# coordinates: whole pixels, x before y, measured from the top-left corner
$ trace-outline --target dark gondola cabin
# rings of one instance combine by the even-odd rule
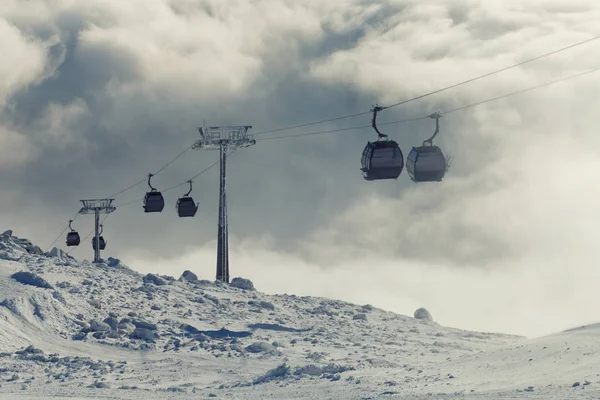
[[[67,233],[66,244],[68,246],[78,246],[80,243],[80,237],[77,231],[72,231]]]
[[[189,191],[182,196],[184,197],[179,198],[176,204],[176,207],[179,217],[194,217],[198,209],[198,205],[194,203],[193,198],[189,196],[192,190],[192,180],[189,180]]]
[[[413,147],[408,156],[406,162],[406,169],[409,176],[414,182],[438,182],[442,180],[446,172],[446,159],[441,149],[436,146],[420,146],[418,147]]]
[[[436,122],[435,130],[433,134],[429,139],[425,140],[421,146],[413,147],[407,158],[406,165],[407,172],[413,182],[440,182],[444,177],[448,169],[450,160],[445,157],[441,149],[437,146],[433,145],[433,140],[439,133],[439,120],[441,113],[437,112],[430,115]]]
[[[106,242],[102,235],[99,238],[100,250],[104,250],[106,247]],[[92,240],[92,247],[95,252],[96,249],[96,241],[94,237]]]
[[[164,199],[161,193],[155,189],[145,194],[143,206],[146,213],[159,212],[163,211],[164,205]]]
[[[363,175],[364,179],[370,181],[374,180],[393,179],[397,179],[400,175],[404,167],[404,160],[402,152],[397,142],[390,140],[369,142],[364,149],[361,160]]]
[[[198,207],[194,202],[193,198],[189,197],[183,197],[178,199],[176,206],[179,217],[194,217],[197,211]]]
[[[151,190],[147,192],[144,198],[143,205],[144,210],[146,213],[161,212],[165,206],[164,199],[161,193],[151,185],[151,177],[155,174],[148,174],[148,184]]]

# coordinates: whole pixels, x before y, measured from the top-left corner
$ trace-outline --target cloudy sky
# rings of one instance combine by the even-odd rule
[[[197,139],[197,125],[252,125],[255,132],[368,111],[372,104],[396,103],[596,36],[600,7],[597,0],[393,0],[374,2],[362,0],[87,0],[2,0],[0,9],[0,218],[4,227],[47,248],[78,210],[80,199],[109,196],[137,182],[164,165]],[[600,218],[600,137],[596,131],[600,72],[443,116],[437,144],[455,159],[443,183],[414,185],[404,173],[397,181],[366,182],[360,175],[360,155],[367,140],[376,138],[372,129],[361,129],[304,137],[261,141],[232,155],[228,167],[231,276],[249,277],[262,292],[323,296],[376,306],[409,315],[424,305],[441,324],[468,329],[539,335],[599,320],[598,306],[597,222]],[[178,276],[186,268],[207,279],[214,279],[219,170],[215,167],[195,180],[192,194],[201,207],[195,219],[178,219],[175,200],[188,189],[184,186],[165,193],[166,207],[162,214],[143,214],[141,200],[120,208],[105,221],[106,252],[138,270]],[[600,40],[380,113],[381,123],[452,109],[599,67]],[[218,152],[189,151],[152,180],[158,190],[180,184],[218,160]],[[400,144],[405,154],[432,133],[435,121],[427,119],[381,128]],[[369,114],[328,123],[256,136],[265,138],[370,124]],[[117,206],[144,197],[145,183],[114,197]],[[93,217],[79,215],[73,225],[84,236],[93,229]],[[90,259],[93,253],[88,239],[72,255]]]

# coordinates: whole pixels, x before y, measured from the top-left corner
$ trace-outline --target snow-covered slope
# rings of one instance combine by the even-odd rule
[[[372,307],[321,298],[262,294],[238,278],[233,285],[198,280],[190,273],[187,279],[138,274],[113,258],[101,265],[79,262],[56,249],[45,255],[36,246],[7,232],[0,237],[0,396],[4,398],[205,398],[284,399],[449,398],[459,396],[470,398],[599,398],[600,377],[599,326],[584,327],[533,340],[510,335],[470,332],[441,326],[434,322],[405,316]]]

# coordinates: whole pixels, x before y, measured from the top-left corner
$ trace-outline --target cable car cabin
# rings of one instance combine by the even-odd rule
[[[191,197],[183,197],[178,199],[176,206],[179,217],[194,217],[198,209],[198,205],[196,205]]]
[[[413,147],[406,160],[406,165],[407,173],[414,182],[437,182],[442,181],[446,171],[446,159],[441,149],[436,146],[421,146],[417,147]]]
[[[78,246],[80,243],[80,237],[77,231],[72,231],[67,234],[66,243],[67,246]]]
[[[143,206],[146,213],[159,212],[163,211],[164,205],[164,199],[160,191],[153,190],[145,194]]]
[[[397,179],[401,173],[404,167],[404,160],[402,152],[397,143],[392,140],[387,140],[383,141],[369,142],[363,150],[361,162],[364,179],[369,181],[387,179]]]
[[[106,247],[106,242],[102,235],[99,238],[100,250],[104,250]],[[95,238],[92,238],[92,247],[95,252],[96,249],[96,242]]]

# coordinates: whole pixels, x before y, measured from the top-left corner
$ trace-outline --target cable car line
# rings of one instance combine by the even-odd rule
[[[173,159],[166,164],[157,171],[153,173],[153,175],[157,175],[165,169],[182,156],[193,147],[190,145],[178,155]]]
[[[153,175],[157,175],[186,153],[188,151],[192,148],[192,145],[190,145],[180,153],[174,158],[167,163],[154,173],[153,174]],[[116,193],[109,196],[106,197],[108,198],[113,198],[133,188],[138,186],[143,183],[146,182],[147,178],[145,178],[135,183]]]
[[[69,228],[70,226],[70,222],[63,230],[55,239],[46,249],[44,252],[45,253],[49,251],[50,249],[62,236]],[[72,219],[71,217],[71,222],[75,220],[79,214],[80,213],[76,213]]]
[[[465,84],[470,83],[519,66],[559,53],[596,40],[600,38],[600,34],[591,38],[549,52],[494,71],[433,91],[387,106],[380,107],[380,111],[395,107],[430,96]],[[370,111],[366,111],[317,121],[262,131],[253,134],[254,136],[305,127],[364,115],[372,113]],[[299,137],[331,132],[338,132],[344,130],[352,130],[365,128],[369,126],[361,126],[325,131],[286,136],[287,137]],[[154,173],[153,175],[157,175],[190,150],[192,146],[190,145],[183,151]],[[108,197],[113,198],[144,183],[147,179],[143,179]],[[256,140],[266,140],[282,138],[284,137],[271,137]],[[415,119],[404,121],[396,121],[391,123],[407,122]],[[458,111],[458,109],[445,112],[443,114]],[[496,98],[485,101],[488,102],[498,99]],[[479,104],[475,104],[464,107],[471,107]],[[535,87],[527,90],[531,90],[538,87]],[[427,117],[417,118],[424,119]]]
[[[81,242],[83,242],[89,238],[94,232],[95,231],[91,231],[86,237],[81,240]],[[65,254],[70,255],[72,255],[70,254],[75,251],[80,247],[74,247],[74,248]],[[101,224],[107,219],[110,214],[106,214],[105,216],[100,223]]]
[[[600,35],[598,35],[580,42],[555,50],[526,60],[482,75],[433,91],[416,97],[384,107],[383,109],[387,109],[411,102],[430,95],[436,94],[455,87],[465,84],[470,83],[483,78],[508,70],[558,53],[567,50],[590,42],[595,40],[600,39]]]
[[[547,82],[527,88],[517,91],[502,95],[452,109],[445,111],[439,113],[442,115],[449,114],[455,112],[494,101],[537,89],[557,83],[565,81],[600,71],[600,67],[590,70]],[[256,139],[258,141],[292,138],[330,133],[360,129],[371,128],[373,125],[361,125],[329,130],[325,130],[312,132],[262,138]],[[428,119],[432,116],[428,115],[419,117],[398,120],[382,123],[378,123],[378,126],[382,126],[416,121]]]
[[[422,95],[387,106],[379,108],[383,110],[387,109],[411,102],[465,84],[499,73],[558,53],[590,42],[595,40],[600,39],[600,35],[598,35],[580,42],[558,49],[494,71]],[[582,73],[535,86],[515,92],[460,107],[443,112],[441,114],[447,114],[493,101],[529,91],[563,81],[598,71],[598,69],[594,69]],[[356,113],[338,117],[307,123],[269,130],[256,133],[254,135],[258,135],[299,128],[368,114],[369,112]],[[261,138],[256,140],[268,140],[308,136],[352,130],[368,128],[369,124],[351,127],[290,135]],[[154,175],[161,172],[191,149],[189,145],[187,148],[158,170]],[[389,122],[378,124],[382,126],[385,125],[415,121],[429,118],[429,116],[420,117]],[[108,197],[114,197],[123,193],[143,183],[147,179],[144,179]],[[171,190],[184,184],[183,183],[166,190]],[[210,166],[207,170],[218,163],[218,161]],[[128,205],[136,201],[133,201],[120,206]],[[62,235],[69,228],[65,228],[61,234]],[[53,244],[59,239],[57,238],[52,244]],[[202,171],[199,175],[206,171]]]
[[[177,185],[171,187],[163,191],[169,191],[182,186],[186,184],[191,180],[194,180],[201,175],[205,173],[216,165],[221,161],[217,160],[206,168],[201,171],[189,179]],[[235,153],[237,150],[237,148],[228,153],[228,157]]]
[[[190,145],[175,157],[172,159],[153,174],[151,175],[156,175],[161,172],[182,156],[193,147]],[[110,196],[107,198],[113,198],[145,182],[146,182],[146,178],[141,180]],[[69,228],[70,223],[52,243],[49,247],[50,248],[65,232]],[[93,231],[82,240],[84,241],[92,235]],[[103,218],[102,223],[107,218],[109,214],[108,214]],[[69,254],[77,249],[75,248],[66,254]],[[72,220],[73,222],[79,213],[78,212]],[[130,202],[123,205],[130,204],[134,202]],[[144,199],[143,198],[135,201],[140,201]]]
[[[600,39],[600,34],[591,38],[570,45],[520,62],[467,80],[426,93],[388,106],[382,107],[382,110],[388,109],[424,98],[465,84],[470,83],[489,76],[538,60],[570,49],[593,41],[599,39]],[[290,126],[258,132],[253,134],[254,136],[286,130],[294,129],[318,124],[370,114],[372,111],[366,111],[364,112],[356,113],[328,119],[302,124]]]
[[[190,180],[194,180],[201,175],[205,173],[219,163],[219,159],[207,167],[186,181],[170,187],[160,192],[167,192],[175,189],[187,184]],[[124,203],[116,205],[115,207],[120,208],[125,207],[125,206],[143,201],[144,197]],[[234,150],[229,153],[229,155],[233,154],[237,150]]]
[[[370,124],[368,125],[364,125],[342,128],[327,130],[296,134],[290,135],[278,136],[263,138],[256,139],[256,141],[260,141],[291,138],[300,137],[330,133],[353,130],[370,128],[373,126]],[[425,117],[419,117],[400,120],[382,123],[378,123],[378,126],[383,126],[393,124],[422,120],[430,118],[427,116]]]
[[[69,228],[68,224],[63,230],[55,239],[47,248],[44,252],[45,253],[49,251],[49,250],[62,236]]]
[[[108,198],[113,198],[133,188],[138,186],[143,183],[146,182],[146,179],[143,179],[132,185],[116,193],[109,196],[106,197]]]
[[[166,192],[172,190],[181,186],[193,180],[206,172],[216,165],[219,164],[219,160],[218,160],[195,175],[190,179],[185,182],[179,184],[162,191],[162,192]],[[132,204],[137,203],[145,199],[143,196],[142,198],[122,204],[114,206],[118,208],[126,206]],[[86,241],[94,232],[93,230],[84,238],[80,241]],[[75,247],[70,251],[65,254],[70,255],[75,251],[79,247]],[[110,214],[106,214],[100,223],[101,224],[107,219]],[[237,148],[229,153],[229,156],[236,152]],[[186,193],[189,194],[191,191],[191,183],[190,185],[190,192]],[[63,231],[61,235],[65,232]]]
[[[181,186],[193,180],[206,172],[219,163],[219,160],[216,161],[209,166],[201,171],[185,182],[179,184],[171,187],[162,191],[162,192],[166,192],[172,190]],[[142,201],[144,197],[122,204],[114,206],[119,208]],[[86,241],[94,232],[92,231],[84,238],[80,241]],[[102,224],[108,217],[111,214],[106,214],[100,223]],[[65,254],[69,255],[79,247],[75,247],[70,251]],[[237,149],[235,149],[229,153],[229,156],[234,153],[235,153]],[[64,230],[61,234],[64,234]]]
[[[44,252],[45,253],[49,251],[50,249],[62,236],[69,228],[70,224],[68,224],[63,230],[56,238],[46,249]],[[74,221],[77,217],[80,214],[78,213],[77,212],[74,216],[70,221]]]
[[[466,83],[533,61],[600,38],[599,36],[587,40],[522,62],[464,82],[457,84],[408,100],[385,107],[376,106],[371,112],[374,112],[374,118],[371,126],[365,125],[289,135],[261,138],[255,140],[268,140],[290,138],[361,129],[372,127],[378,132],[378,141],[382,136],[375,124],[376,112],[386,109],[418,99]],[[600,67],[562,78],[547,82],[507,94],[491,98],[452,109],[437,114],[439,116],[455,112],[533,90],[596,72],[600,70]],[[342,117],[294,126],[286,128],[281,128],[269,131],[272,132],[304,126],[308,126],[324,122],[367,114],[365,112]],[[418,117],[388,122],[379,124],[380,126],[407,122],[421,120],[427,118],[431,118],[433,115]],[[220,162],[216,161],[207,168],[202,171],[189,180],[164,190],[167,191],[172,190],[185,184],[204,173]],[[189,146],[155,173],[157,174],[161,172],[193,147]],[[136,183],[109,197],[113,197],[133,188],[144,182],[145,180]],[[70,223],[52,243],[49,248],[59,239],[70,226]],[[146,199],[144,198],[119,205],[121,207]],[[419,181],[411,175],[411,179],[416,182]],[[83,239],[85,240],[94,233],[92,232]],[[148,182],[151,178],[154,174],[149,174]],[[259,134],[266,133],[268,131],[259,132]],[[389,178],[374,178],[377,179],[391,179]],[[365,172],[365,167],[363,164],[363,172]],[[77,215],[70,221],[74,221]],[[102,221],[103,221],[109,216],[107,215]],[[396,158],[395,152],[393,158]]]
[[[196,178],[205,173],[213,167],[219,163],[219,161],[216,161],[209,166],[198,173],[193,177],[185,182],[171,187],[167,189],[161,192],[166,192],[172,190],[181,186]],[[125,203],[114,206],[118,208],[124,207],[131,204],[138,203],[144,199],[144,197]],[[84,238],[80,241],[86,241],[93,233],[93,230]],[[66,253],[69,255],[79,247],[77,247]],[[110,214],[108,214],[102,219],[101,223],[103,223]],[[229,155],[233,154],[237,150],[234,150],[229,153]],[[61,234],[64,234],[64,230]]]
[[[487,103],[504,98],[530,91],[564,81],[572,79],[589,74],[600,71],[600,67],[587,71],[572,75],[552,81],[547,82],[534,86],[514,92],[485,100],[467,105],[448,110],[441,114],[448,114],[454,112],[459,111],[476,106]]]
[[[442,115],[448,114],[490,102],[530,91],[547,86],[579,77],[599,71],[600,67],[583,72],[547,82],[517,91],[466,105],[445,111],[440,113]],[[258,141],[282,139],[307,136],[361,129],[369,128],[373,125],[362,125],[343,128],[304,133],[290,135],[278,136],[255,139]],[[416,121],[430,118],[431,115],[386,122],[377,124],[380,126]],[[174,189],[186,184],[189,180],[193,180],[219,163],[219,161],[216,161],[190,179],[164,190],[166,192]],[[143,196],[142,198],[118,205],[116,207],[123,207],[143,200]],[[62,236],[68,227],[61,233]],[[53,244],[59,239],[57,238],[52,244]],[[230,153],[235,153],[235,150]],[[77,217],[75,216],[73,220]]]
[[[295,129],[308,126],[320,124],[322,123],[335,121],[364,115],[372,113],[369,111],[361,112],[333,118],[326,119],[308,123],[291,126],[274,129],[253,133],[253,136],[261,135],[263,134],[276,132],[286,130]]]

